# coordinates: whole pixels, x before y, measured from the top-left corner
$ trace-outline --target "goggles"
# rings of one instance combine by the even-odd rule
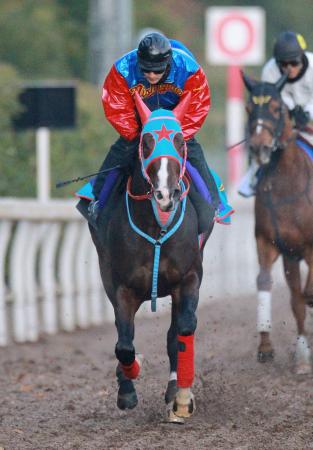
[[[163,74],[165,71],[165,69],[154,70],[150,69],[142,69],[142,72],[145,73]]]
[[[281,67],[285,68],[289,66],[296,67],[300,65],[301,65],[302,61],[300,60],[294,60],[292,61],[280,61],[279,64]]]

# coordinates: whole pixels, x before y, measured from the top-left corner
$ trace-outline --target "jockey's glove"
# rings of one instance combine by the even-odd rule
[[[294,120],[296,127],[301,130],[305,128],[306,124],[309,122],[310,118],[310,116],[308,112],[304,111],[302,107],[300,105],[296,105],[294,109],[290,111],[290,114],[291,116]]]

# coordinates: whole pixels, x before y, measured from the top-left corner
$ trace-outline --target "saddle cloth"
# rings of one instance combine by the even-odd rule
[[[306,153],[310,158],[313,162],[313,135],[307,133],[301,132],[298,136],[296,140],[297,145],[304,151],[306,152]],[[309,137],[310,139],[310,140],[308,139]]]
[[[217,187],[219,196],[219,204],[216,216],[216,222],[227,225],[231,223],[230,215],[234,213],[234,209],[228,203],[227,196],[222,182],[219,176],[211,169],[209,169],[211,172]],[[120,173],[119,169],[114,169],[108,173],[106,180],[99,197],[99,205],[101,209],[106,205],[112,190],[119,177]],[[187,161],[186,168],[194,183],[197,190],[207,203],[211,203],[211,196],[203,180],[196,169]],[[93,186],[95,178],[91,180],[80,188],[74,195],[79,198],[91,201],[95,199],[93,192]]]

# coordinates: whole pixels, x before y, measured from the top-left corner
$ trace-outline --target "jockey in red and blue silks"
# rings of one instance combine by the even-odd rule
[[[130,141],[140,135],[141,127],[138,121],[136,110],[132,95],[136,90],[152,112],[159,108],[172,110],[187,93],[191,91],[191,100],[189,108],[181,125],[183,130],[185,141],[191,138],[198,132],[206,117],[210,107],[210,91],[207,79],[202,69],[187,48],[177,41],[170,41],[172,53],[160,80],[155,84],[150,83],[146,76],[148,68],[142,70],[138,62],[137,50],[132,51],[125,55],[114,64],[104,83],[102,101],[106,117],[121,136]],[[156,70],[163,70],[156,66],[151,67]]]
[[[136,90],[151,111],[161,108],[171,110],[190,92],[191,97],[188,109],[181,124],[183,133],[187,144],[188,159],[192,166],[197,169],[206,184],[211,196],[211,208],[218,210],[221,203],[215,181],[208,167],[200,144],[195,140],[194,136],[201,127],[208,113],[210,106],[210,91],[206,75],[189,50],[182,44],[174,40],[169,40],[160,33],[151,33],[143,38],[140,42],[138,48],[128,53],[115,62],[105,80],[103,87],[102,102],[106,118],[120,135],[119,139],[112,145],[99,171],[104,171],[117,166],[121,168],[130,167],[135,159],[138,149],[141,126],[136,109],[133,96]],[[191,200],[198,212],[200,228],[205,229],[209,226],[207,219],[210,215],[197,192],[191,193]],[[95,199],[99,199],[107,174],[103,172],[97,176],[93,188]],[[93,201],[90,206],[89,211],[91,218],[95,219],[98,213],[98,201]]]

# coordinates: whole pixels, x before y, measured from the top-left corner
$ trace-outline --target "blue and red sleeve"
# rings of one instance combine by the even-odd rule
[[[192,138],[199,130],[204,122],[210,108],[210,90],[207,78],[202,68],[200,66],[197,71],[188,78],[184,87],[184,92],[182,95],[182,99],[189,91],[191,94],[191,98],[188,110],[187,111],[181,124],[185,140]]]
[[[137,116],[134,102],[130,93],[129,88],[125,79],[116,69],[115,65],[113,65],[103,84],[102,102],[106,118],[121,136],[128,140],[132,140],[138,136],[140,129],[137,120]]]

